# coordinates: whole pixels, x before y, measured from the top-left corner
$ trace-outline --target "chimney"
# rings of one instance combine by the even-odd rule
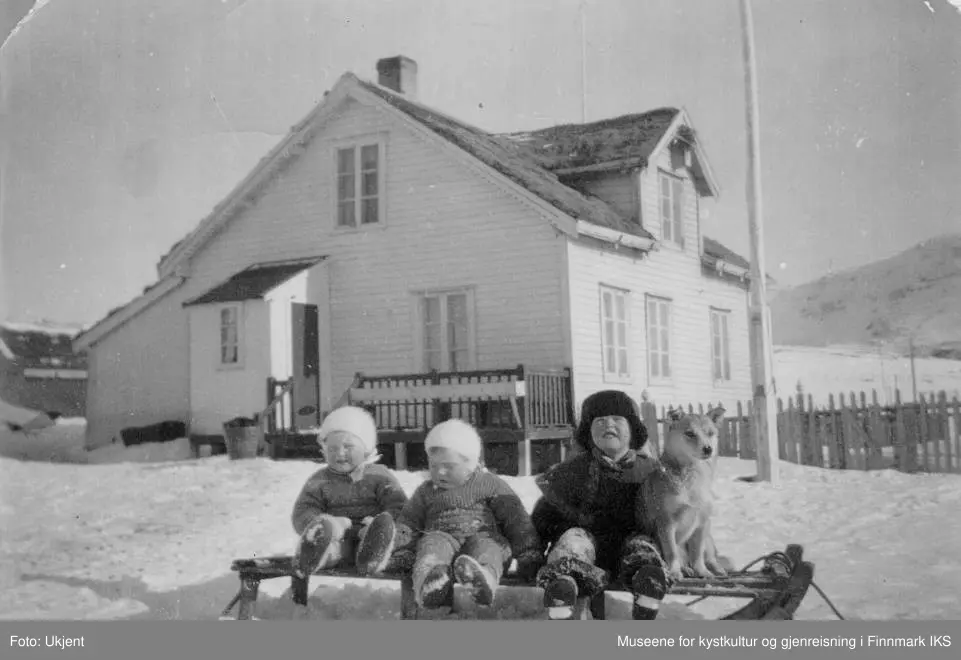
[[[407,57],[400,55],[394,57],[381,59],[377,62],[378,82],[381,86],[388,88],[413,100],[417,98],[417,62]]]

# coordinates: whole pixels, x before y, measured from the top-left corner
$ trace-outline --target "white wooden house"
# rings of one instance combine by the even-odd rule
[[[74,345],[89,352],[88,447],[109,443],[121,427],[172,419],[188,420],[192,434],[217,434],[226,419],[255,413],[266,405],[266,380],[295,378],[293,410],[302,428],[340,401],[358,373],[376,375],[509,369],[519,364],[571,369],[572,407],[598,389],[613,387],[663,403],[742,400],[750,397],[746,261],[702,234],[698,200],[717,194],[717,184],[686,112],[668,108],[596,122],[507,135],[490,134],[420,104],[415,97],[417,65],[400,56],[379,61],[377,84],[346,72],[324,98],[195,229],[160,260],[156,285],[79,336]]]

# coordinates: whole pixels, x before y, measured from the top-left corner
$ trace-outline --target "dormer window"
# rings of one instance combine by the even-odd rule
[[[662,239],[666,242],[671,242],[679,246],[684,246],[683,217],[683,179],[662,171],[659,173],[660,183],[660,203],[661,231]]]

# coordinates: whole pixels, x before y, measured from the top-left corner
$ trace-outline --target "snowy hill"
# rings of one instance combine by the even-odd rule
[[[909,340],[913,338],[919,354],[961,358],[961,235],[945,235],[919,244],[893,257],[855,269],[826,276],[813,282],[781,291],[771,301],[774,340],[777,345],[826,346],[838,344],[884,345],[903,354],[907,353]]]
[[[224,456],[187,460],[185,440],[152,450],[108,448],[81,457],[77,451],[84,426],[65,423],[27,440],[0,431],[2,494],[0,505],[0,619],[215,619],[237,590],[237,578],[229,569],[232,558],[290,552],[295,542],[288,515],[304,480],[318,467],[311,462],[229,461]],[[815,579],[847,619],[961,619],[961,556],[943,549],[961,547],[961,526],[952,523],[961,504],[961,475],[907,475],[891,471],[847,472],[783,465],[781,485],[747,484],[735,478],[755,473],[753,463],[724,458],[720,464],[716,532],[719,548],[739,565],[792,542],[802,543],[817,568]],[[256,616],[265,619],[387,619],[399,616],[399,594],[395,583],[314,580],[309,609],[295,608],[289,599],[287,580],[263,583]],[[477,616],[536,619],[542,616],[537,590],[514,590],[500,594],[493,612]],[[713,618],[733,607],[731,602],[709,600],[686,609],[687,599],[675,599],[664,611],[665,618]],[[813,589],[798,611],[798,619],[830,619],[834,616]],[[530,508],[538,494],[531,478],[507,478]],[[27,458],[49,455],[51,447],[59,447],[63,460],[90,460],[90,464],[41,462]],[[423,475],[399,473],[406,492],[411,493]],[[630,618],[626,603],[610,602],[612,618]],[[19,459],[9,458],[17,444]]]

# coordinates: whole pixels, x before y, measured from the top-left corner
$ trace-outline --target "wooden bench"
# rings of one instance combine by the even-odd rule
[[[790,620],[804,598],[813,580],[814,564],[803,560],[803,548],[799,545],[789,545],[786,550],[767,555],[760,570],[734,572],[722,579],[684,578],[674,584],[669,593],[675,595],[748,599],[748,604],[723,618],[727,620]],[[222,618],[229,616],[234,607],[238,607],[237,620],[248,620],[252,618],[261,581],[270,579],[290,578],[292,600],[299,605],[307,605],[309,578],[294,577],[291,556],[273,556],[260,558],[235,560],[230,568],[239,574],[240,590],[222,613]],[[324,570],[315,573],[314,577],[347,578],[401,582],[401,619],[419,619],[419,609],[415,601],[412,582],[409,576],[389,575],[370,578],[359,575],[348,568]],[[605,619],[605,599],[602,593],[592,598],[580,598],[569,619]],[[534,588],[532,584],[521,580],[510,572],[501,581],[501,586]],[[629,589],[622,584],[610,584],[605,591],[629,593]],[[453,610],[457,599],[448,604]]]

